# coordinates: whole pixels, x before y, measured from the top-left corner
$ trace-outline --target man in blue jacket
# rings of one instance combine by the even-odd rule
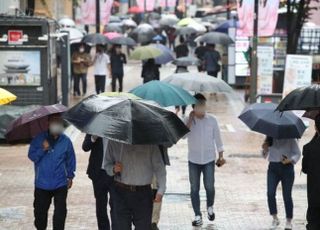
[[[47,227],[48,211],[53,197],[54,202],[53,230],[63,230],[64,228],[67,211],[66,202],[68,190],[71,188],[75,170],[76,162],[74,150],[71,140],[67,136],[63,134],[64,128],[62,119],[60,115],[51,115],[49,118],[49,130],[39,134],[33,140],[30,145],[28,156],[30,160],[34,162],[35,172],[34,212],[35,219],[34,223],[36,228],[39,230],[45,230]]]

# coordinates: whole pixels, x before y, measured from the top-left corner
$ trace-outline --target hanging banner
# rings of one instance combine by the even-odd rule
[[[153,11],[155,7],[155,0],[136,0],[137,4],[140,7],[138,8],[144,9],[146,6],[146,9],[144,10],[149,11]]]
[[[87,25],[92,25],[96,24],[96,7],[95,0],[83,0],[80,4],[80,12],[81,23]],[[104,25],[108,23],[111,12],[112,4],[113,4],[113,0],[100,0],[100,21],[101,25]]]
[[[175,7],[176,5],[176,0],[160,0],[159,2],[159,6],[164,7]]]
[[[270,94],[272,93],[273,79],[273,66],[274,52],[274,48],[271,46],[258,46],[258,50],[257,54],[258,58],[258,73],[257,90],[258,94]]]
[[[285,74],[284,78],[283,97],[287,95],[293,90],[297,88],[302,87],[308,86],[311,84],[312,76],[312,56],[304,55],[287,55],[286,58]]]
[[[264,0],[259,1],[259,5],[258,28],[258,36],[272,36],[275,30],[278,18],[279,0]],[[237,30],[237,35],[245,37],[253,37],[254,8],[254,0],[237,0],[237,9],[239,20],[239,26]]]

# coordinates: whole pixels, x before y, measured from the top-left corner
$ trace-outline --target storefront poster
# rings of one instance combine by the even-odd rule
[[[21,86],[36,86],[40,85],[41,81],[40,74],[40,51],[0,51],[0,85],[4,86],[8,85]]]
[[[304,55],[287,55],[286,58],[285,74],[284,79],[283,98],[296,88],[308,86],[311,84],[312,70],[312,56]]]
[[[271,46],[258,46],[258,50],[257,54],[258,58],[258,73],[257,90],[258,94],[271,94],[272,92],[273,78],[273,68],[274,52],[274,48]]]

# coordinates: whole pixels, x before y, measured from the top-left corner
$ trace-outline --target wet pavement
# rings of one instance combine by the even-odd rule
[[[167,167],[168,177],[167,192],[164,198],[160,224],[160,230],[187,230],[191,229],[224,230],[256,230],[269,229],[271,219],[268,213],[266,195],[266,178],[267,162],[260,157],[260,146],[264,136],[252,132],[236,118],[244,106],[242,92],[237,90],[234,95],[218,95],[217,102],[215,97],[208,95],[209,101],[209,112],[216,116],[221,128],[223,141],[225,145],[225,156],[228,162],[224,167],[216,169],[216,200],[215,205],[216,219],[213,223],[206,220],[205,203],[205,194],[202,186],[201,193],[201,202],[204,219],[204,224],[202,228],[192,228],[191,223],[193,216],[189,194],[189,187],[187,165],[187,140],[182,140],[169,151],[172,166]],[[0,229],[25,230],[33,229],[33,166],[27,157],[28,145],[7,146],[3,145],[0,148]],[[81,145],[84,135],[71,127],[67,131],[74,143],[77,156],[77,170],[73,188],[69,191],[68,200],[68,215],[66,225],[66,230],[97,229],[95,215],[95,202],[91,182],[85,174],[89,155],[81,150]],[[300,230],[305,229],[305,214],[307,206],[305,176],[300,174],[301,168],[301,161],[295,166],[296,178],[293,193],[295,207],[294,230]],[[125,71],[124,87],[127,91],[142,82],[140,76],[141,66],[139,62],[130,62]],[[280,229],[284,229],[284,210],[281,192],[281,186],[279,186],[278,195],[278,202],[279,214],[282,224]],[[299,142],[301,146],[310,140],[313,134],[313,129],[309,128]],[[161,69],[161,78],[174,72],[174,66],[168,65]],[[88,76],[89,87],[88,92],[94,92],[93,76]],[[52,207],[50,208],[49,229],[51,229]],[[81,97],[71,99],[73,104],[82,98]],[[190,71],[196,71],[192,67]]]

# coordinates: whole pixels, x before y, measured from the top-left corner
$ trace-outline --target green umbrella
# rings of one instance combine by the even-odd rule
[[[129,92],[137,96],[146,100],[152,100],[164,107],[173,106],[185,105],[194,104],[196,103],[196,99],[188,92],[180,87],[164,82],[163,82],[155,80],[147,83],[143,85],[136,87]]]
[[[130,57],[131,59],[140,60],[145,60],[155,58],[160,56],[164,53],[157,48],[153,46],[149,45],[145,46],[142,46],[137,48],[132,52]]]

